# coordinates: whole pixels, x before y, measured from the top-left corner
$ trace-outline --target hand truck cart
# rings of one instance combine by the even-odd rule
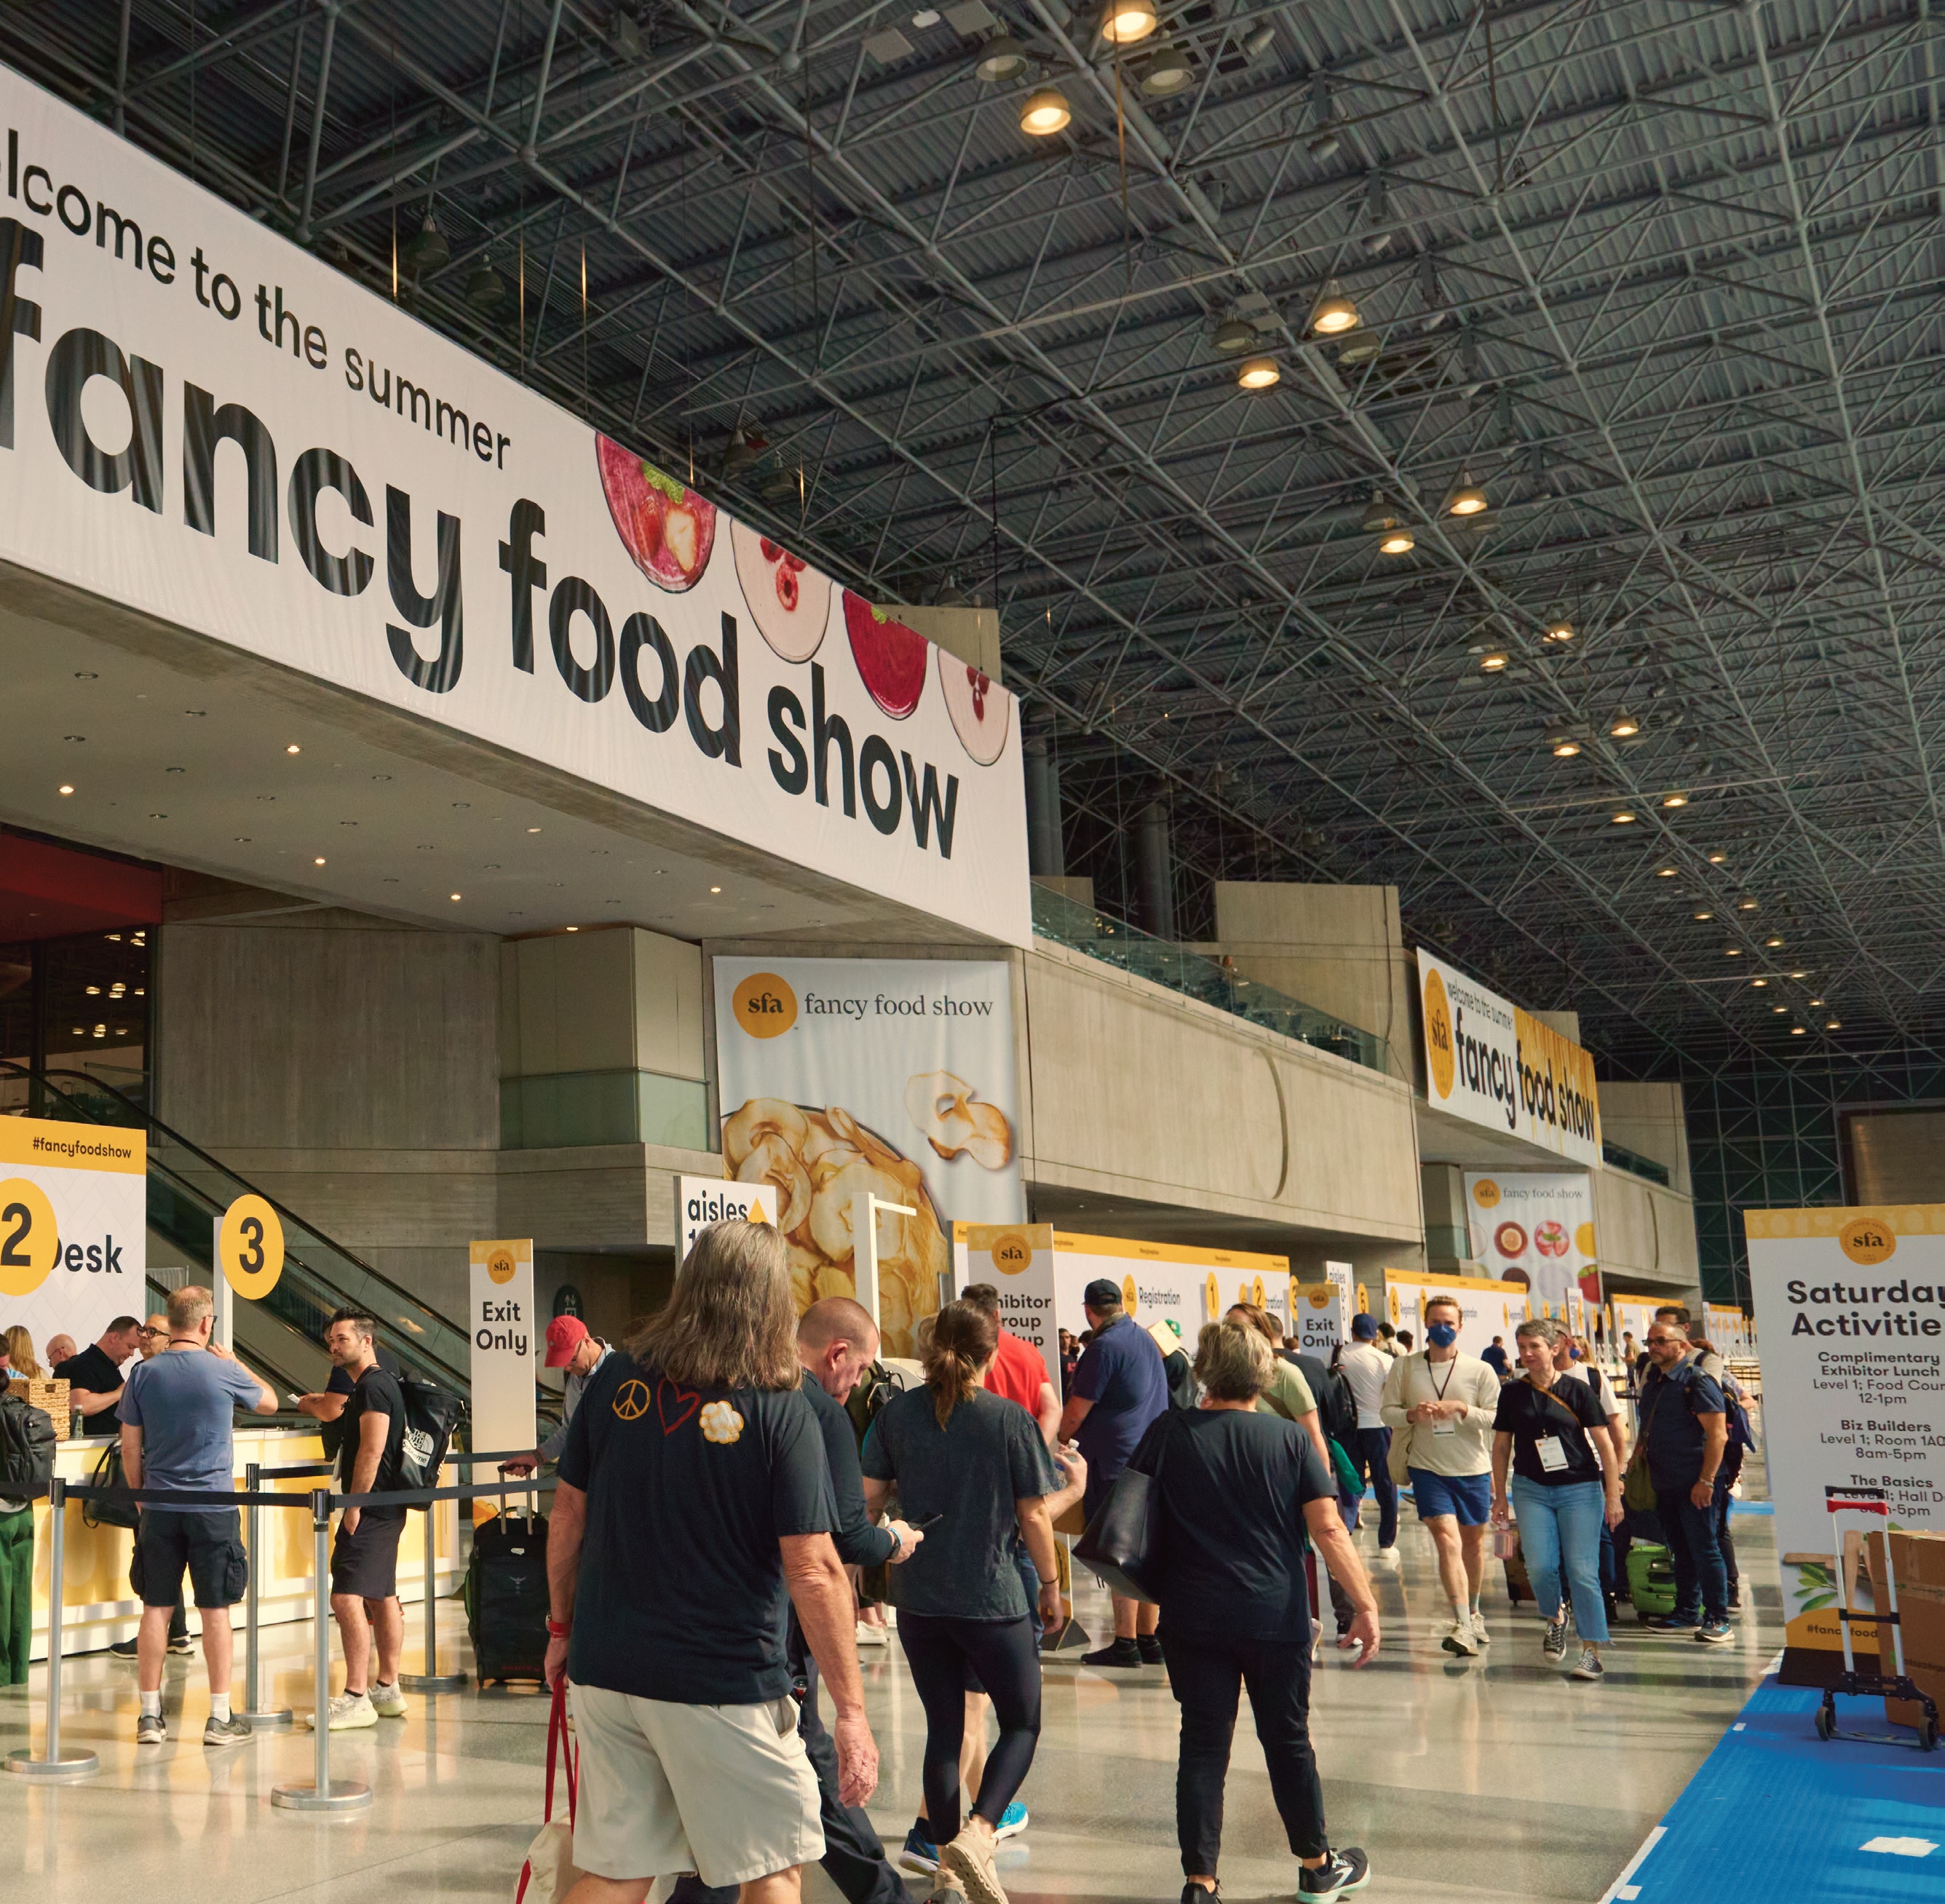
[[[1916,1729],[1917,1748],[1929,1753],[1937,1747],[1940,1727],[1936,1704],[1904,1671],[1894,1572],[1888,1535],[1888,1502],[1885,1490],[1878,1488],[1826,1487],[1826,1508],[1836,1536],[1836,1610],[1842,1636],[1844,1666],[1834,1685],[1826,1689],[1814,1720],[1817,1736],[1825,1742],[1839,1738],[1861,1742],[1900,1744],[1909,1742],[1896,1734],[1839,1730],[1835,1699],[1839,1696],[1896,1699],[1919,1705],[1924,1717]],[[1878,1531],[1884,1535],[1885,1607],[1870,1613],[1854,1612],[1851,1605],[1851,1569],[1845,1548],[1845,1517],[1857,1517],[1861,1533]],[[1877,1628],[1879,1665],[1883,1663],[1885,1636],[1890,1634],[1893,1673],[1864,1672],[1856,1668],[1851,1630],[1854,1622],[1869,1622]]]

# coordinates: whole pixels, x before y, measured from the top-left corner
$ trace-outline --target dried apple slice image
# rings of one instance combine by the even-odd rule
[[[772,652],[788,662],[802,663],[812,658],[821,643],[828,621],[831,584],[829,578],[748,525],[732,519],[729,536],[737,576],[750,615]]]
[[[982,672],[941,648],[936,652],[942,692],[956,733],[973,762],[983,766],[994,764],[1004,750],[1009,729],[1011,697],[1000,690]]]
[[[707,566],[716,531],[717,507],[665,473],[603,435],[597,434],[597,461],[603,489],[618,534],[639,568],[656,585],[670,592],[684,592],[695,585]]]
[[[859,674],[875,704],[891,719],[908,718],[918,704],[926,679],[927,642],[911,628],[886,615],[848,589],[843,594],[847,635]]]

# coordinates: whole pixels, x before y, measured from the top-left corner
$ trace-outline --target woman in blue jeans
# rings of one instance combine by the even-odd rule
[[[1492,1461],[1493,1525],[1503,1528],[1511,1511],[1517,1517],[1523,1552],[1538,1607],[1546,1622],[1543,1650],[1550,1662],[1563,1659],[1566,1648],[1566,1597],[1570,1594],[1582,1651],[1570,1678],[1597,1681],[1604,1675],[1599,1650],[1610,1637],[1598,1570],[1601,1527],[1618,1525],[1623,1516],[1620,1476],[1600,1404],[1586,1383],[1558,1375],[1553,1359],[1561,1326],[1548,1317],[1519,1323],[1515,1337],[1522,1376],[1502,1388],[1495,1422]]]

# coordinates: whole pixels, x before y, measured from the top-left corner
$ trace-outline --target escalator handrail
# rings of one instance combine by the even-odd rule
[[[178,1132],[118,1088],[84,1071],[66,1069],[40,1072],[11,1060],[0,1059],[0,1074],[14,1074],[39,1084],[89,1120],[109,1126],[106,1120],[94,1114],[86,1104],[52,1082],[57,1077],[78,1079],[117,1099],[140,1120],[147,1131],[158,1133],[251,1194],[261,1197],[282,1218],[344,1259],[397,1299],[428,1314],[464,1339],[465,1332],[459,1325],[390,1280],[375,1268]],[[176,1171],[168,1174],[214,1206],[214,1200]]]

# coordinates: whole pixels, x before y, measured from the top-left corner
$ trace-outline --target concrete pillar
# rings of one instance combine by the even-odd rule
[[[1063,878],[1065,875],[1063,829],[1060,803],[1059,766],[1044,737],[1028,740],[1025,747],[1025,781],[1031,874],[1036,878]]]
[[[1138,824],[1138,870],[1147,929],[1157,938],[1173,941],[1176,936],[1173,861],[1167,808],[1162,802],[1154,800],[1142,809]]]

